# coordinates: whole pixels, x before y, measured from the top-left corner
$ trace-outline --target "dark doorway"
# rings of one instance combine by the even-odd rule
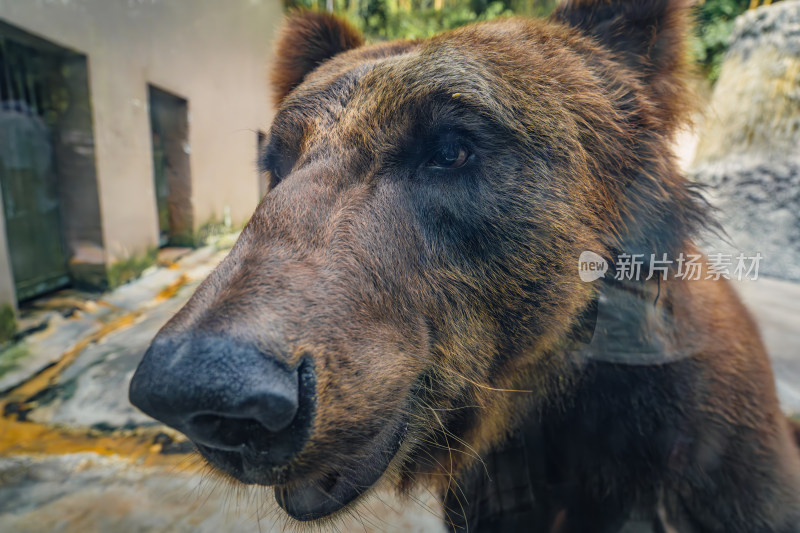
[[[58,75],[62,59],[58,54],[42,51],[8,38],[0,33],[0,182],[8,243],[17,299],[24,300],[65,285],[70,281],[62,231],[61,212],[54,153],[54,133],[64,94],[58,94],[63,87]]]
[[[188,105],[186,100],[149,84],[148,92],[152,142],[155,191],[158,215],[160,245],[193,245],[190,166],[189,157],[188,126]]]
[[[0,22],[0,187],[10,260],[18,300],[23,301],[72,283],[91,288],[104,286],[106,273],[95,160],[93,125],[86,56],[60,46],[11,25]]]

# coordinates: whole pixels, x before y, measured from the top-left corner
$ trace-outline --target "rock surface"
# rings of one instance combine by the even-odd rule
[[[775,377],[778,395],[782,408],[788,413],[800,414],[800,284],[783,280],[760,278],[754,281],[734,282],[734,286],[758,325],[766,348],[771,360],[773,371]]]
[[[727,238],[708,237],[705,248],[716,252],[751,255],[760,252],[764,258],[759,269],[764,274],[785,279],[800,280],[800,0],[788,0],[748,11],[737,19],[729,50],[725,58],[698,143],[696,156],[691,171],[697,181],[708,186],[709,199],[719,210],[718,217],[727,233]]]

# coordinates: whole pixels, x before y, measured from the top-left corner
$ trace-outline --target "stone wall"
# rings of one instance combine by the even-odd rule
[[[698,181],[707,185],[709,198],[719,210],[718,218],[728,234],[725,238],[710,237],[705,249],[727,253],[763,254],[759,273],[786,279],[800,280],[800,0],[787,0],[746,12],[738,19],[706,117],[691,172]]]

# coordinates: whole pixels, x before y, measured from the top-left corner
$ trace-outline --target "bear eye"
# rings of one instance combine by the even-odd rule
[[[471,155],[468,149],[459,143],[450,143],[439,148],[438,150],[429,161],[427,166],[434,168],[447,169],[454,169],[459,168],[465,165]]]
[[[260,170],[263,172],[269,172],[273,182],[273,186],[282,180],[291,170],[293,163],[286,155],[280,152],[276,146],[270,145],[265,151],[260,161]]]
[[[284,175],[284,174],[278,166],[274,166],[269,168],[269,171],[273,178],[278,182],[282,181],[285,176]]]

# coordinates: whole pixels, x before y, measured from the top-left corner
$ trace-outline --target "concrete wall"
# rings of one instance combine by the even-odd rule
[[[235,225],[247,219],[258,202],[259,184],[256,168],[257,130],[267,128],[271,119],[270,97],[267,93],[266,72],[274,33],[280,23],[281,3],[275,0],[0,0],[0,20],[85,55],[88,59],[89,83],[95,139],[95,152],[102,231],[107,264],[140,253],[158,243],[158,224],[153,179],[151,144],[146,88],[150,83],[188,100],[193,217],[196,229],[212,217],[220,220],[227,205]]]

